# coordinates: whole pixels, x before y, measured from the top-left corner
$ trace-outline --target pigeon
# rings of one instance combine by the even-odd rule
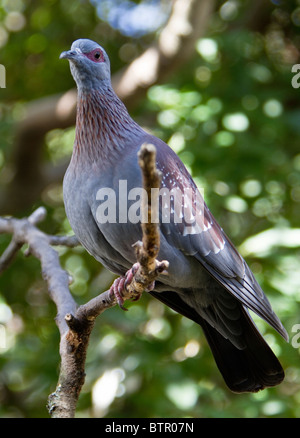
[[[142,189],[142,178],[138,160],[138,152],[143,143],[153,144],[156,149],[156,165],[162,176],[159,206],[160,240],[159,260],[169,260],[168,275],[159,275],[149,293],[167,306],[201,326],[218,367],[228,388],[235,393],[254,392],[280,384],[284,378],[284,371],[279,361],[258,330],[249,312],[251,310],[273,327],[287,341],[287,333],[247,264],[212,215],[190,174],[176,153],[163,141],[147,132],[132,119],[123,103],[112,89],[109,57],[103,48],[97,43],[88,39],[75,40],[70,49],[61,53],[60,58],[68,60],[78,90],[75,140],[71,159],[63,181],[63,193],[66,213],[73,231],[85,249],[106,268],[125,279],[136,261],[134,244],[142,238],[139,196]]]

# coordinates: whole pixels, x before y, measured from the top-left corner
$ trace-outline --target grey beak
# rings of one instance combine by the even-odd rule
[[[76,57],[76,52],[72,50],[68,50],[70,51],[65,51],[60,54],[59,59],[70,59],[74,58],[75,55]]]
[[[61,53],[59,59],[73,59],[77,57],[78,55],[82,54],[81,50],[78,48],[74,49],[76,50],[71,50],[65,51]]]

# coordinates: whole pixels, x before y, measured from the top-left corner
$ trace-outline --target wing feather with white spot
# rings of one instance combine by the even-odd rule
[[[168,243],[179,249],[187,255],[195,257],[202,265],[221,285],[244,305],[252,310],[273,326],[286,340],[288,336],[280,321],[273,311],[269,302],[245,261],[228,238],[209,210],[189,173],[177,156],[167,145],[161,143],[157,149],[157,164],[162,173],[162,186],[160,195],[160,211],[161,231]]]

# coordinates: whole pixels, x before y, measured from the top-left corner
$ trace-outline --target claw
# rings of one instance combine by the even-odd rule
[[[122,291],[124,290],[125,278],[126,277],[118,277],[113,283],[111,287],[109,292],[110,296],[115,296],[115,297],[120,308],[125,311],[129,311],[122,305],[124,304],[124,300],[122,296]]]
[[[141,298],[142,294],[138,293],[140,294],[138,294],[134,297],[133,297],[131,301],[135,302],[139,300]]]
[[[133,278],[137,271],[139,267],[139,263],[135,263],[130,270],[127,271],[125,275],[125,282],[124,286],[125,288],[132,282]]]

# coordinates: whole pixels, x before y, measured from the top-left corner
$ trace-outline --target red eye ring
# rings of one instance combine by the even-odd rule
[[[100,48],[97,48],[88,53],[84,53],[85,56],[92,61],[97,63],[104,62],[104,57],[103,53]]]

